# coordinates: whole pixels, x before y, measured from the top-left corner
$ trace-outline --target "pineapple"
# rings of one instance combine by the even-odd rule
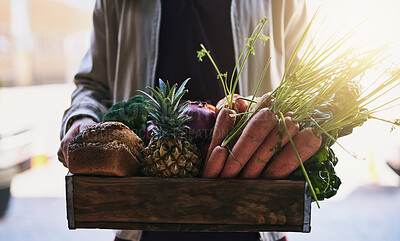
[[[186,137],[186,131],[189,127],[185,123],[190,117],[181,114],[184,109],[188,106],[189,102],[180,103],[182,96],[188,91],[184,88],[188,80],[186,80],[178,89],[176,84],[170,87],[168,82],[164,83],[160,78],[159,84],[160,88],[155,89],[148,87],[154,97],[152,97],[148,94],[143,92],[148,98],[149,107],[148,107],[150,122],[155,125],[153,132],[154,134],[149,144],[144,150],[144,155],[142,161],[143,167],[142,171],[145,176],[168,177],[198,177],[203,164],[200,156],[200,152],[195,144],[191,140]]]

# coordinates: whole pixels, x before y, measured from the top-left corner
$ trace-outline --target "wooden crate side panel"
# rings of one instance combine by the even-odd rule
[[[66,185],[66,206],[68,225],[69,229],[76,229],[75,225],[74,206],[74,192],[73,175],[69,174],[65,177]]]
[[[307,189],[309,188],[308,183],[305,183],[304,188],[304,213],[303,228],[302,232],[308,233],[311,232],[311,204],[312,200],[310,196],[307,196]]]
[[[281,231],[282,232],[304,232],[303,227],[298,225],[265,225],[267,224],[259,225],[247,225],[243,224],[239,225],[219,224],[185,224],[163,223],[145,223],[123,222],[77,222],[76,225],[77,228],[89,228],[112,229],[141,230],[154,231],[168,231],[191,232],[273,232],[271,231],[277,232]]]
[[[80,176],[74,176],[74,218],[76,223],[93,222],[101,220],[105,222],[113,222],[189,224],[193,224],[250,225],[278,225],[299,226],[303,229],[304,221],[304,182],[273,181],[257,180],[219,180],[197,179],[168,179],[146,178],[111,178]]]

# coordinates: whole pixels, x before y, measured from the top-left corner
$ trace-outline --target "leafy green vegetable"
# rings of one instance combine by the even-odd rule
[[[319,201],[333,197],[337,192],[341,183],[340,178],[336,175],[334,167],[337,165],[338,160],[331,148],[326,146],[322,146],[319,151],[304,163],[304,166],[307,171],[310,180],[314,188],[316,194]],[[289,179],[294,180],[304,180],[304,176],[302,171],[299,166],[289,177]],[[312,196],[311,189],[307,190],[307,195]]]
[[[145,97],[141,95],[136,95],[125,101],[118,102],[112,106],[104,116],[102,121],[116,121],[124,123],[127,126],[133,131],[141,138],[143,138],[145,132],[148,113],[146,106],[148,105],[145,100]]]
[[[340,121],[343,125],[338,125],[325,133],[322,133],[323,145],[330,146],[339,138],[351,134],[354,128],[360,126],[366,122],[368,118],[368,110],[363,107],[359,107],[357,100],[361,94],[361,88],[357,81],[349,81],[328,99],[328,100],[317,105],[314,111],[309,114],[309,118],[304,118],[301,123],[301,128],[311,127],[312,128],[320,128],[326,125],[333,118],[339,116],[344,116]],[[350,113],[344,114],[349,105],[353,108]]]

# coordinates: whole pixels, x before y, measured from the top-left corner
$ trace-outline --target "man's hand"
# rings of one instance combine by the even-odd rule
[[[66,167],[67,167],[67,156],[68,146],[71,140],[78,134],[83,130],[88,127],[88,126],[96,123],[94,120],[88,117],[85,117],[74,121],[62,140],[61,143],[60,147],[58,151],[58,158],[61,163]]]

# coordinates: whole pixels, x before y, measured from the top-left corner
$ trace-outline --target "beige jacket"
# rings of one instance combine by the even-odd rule
[[[153,86],[156,69],[161,11],[161,0],[97,0],[93,15],[93,24],[91,46],[83,60],[75,77],[76,89],[73,93],[71,107],[65,111],[62,123],[61,138],[65,135],[67,123],[73,116],[84,115],[90,116],[95,120],[100,121],[109,107],[113,104],[138,94],[137,90],[145,90],[145,86]],[[237,60],[246,42],[245,38],[250,36],[252,32],[262,18],[267,17],[269,21],[263,30],[264,34],[272,38],[264,47],[261,43],[255,46],[256,55],[250,57],[240,76],[239,87],[243,96],[252,95],[262,73],[266,60],[271,57],[270,67],[260,87],[259,94],[272,90],[278,85],[283,75],[287,63],[306,25],[306,9],[304,0],[232,0],[231,9],[231,18],[234,48]],[[262,240],[274,240],[273,235],[269,233],[262,233]],[[138,241],[141,232],[137,231],[132,234]],[[282,235],[277,234],[276,238]]]
[[[161,5],[160,0],[97,0],[93,15],[93,24],[91,46],[84,58],[75,77],[76,89],[73,93],[71,107],[65,111],[62,123],[61,138],[65,135],[67,121],[74,116],[81,115],[88,115],[99,122],[110,105],[138,94],[137,90],[146,90],[145,86],[153,86],[157,60],[158,40],[161,16]],[[264,93],[273,89],[279,84],[288,61],[306,25],[306,10],[304,0],[232,0],[231,11],[231,18],[235,55],[237,60],[246,42],[245,38],[250,36],[255,27],[264,16],[270,19],[264,29],[264,34],[272,38],[264,47],[260,42],[255,47],[256,55],[249,58],[240,76],[239,87],[241,94],[245,96],[253,94],[268,57],[271,57],[271,64],[258,93]]]

